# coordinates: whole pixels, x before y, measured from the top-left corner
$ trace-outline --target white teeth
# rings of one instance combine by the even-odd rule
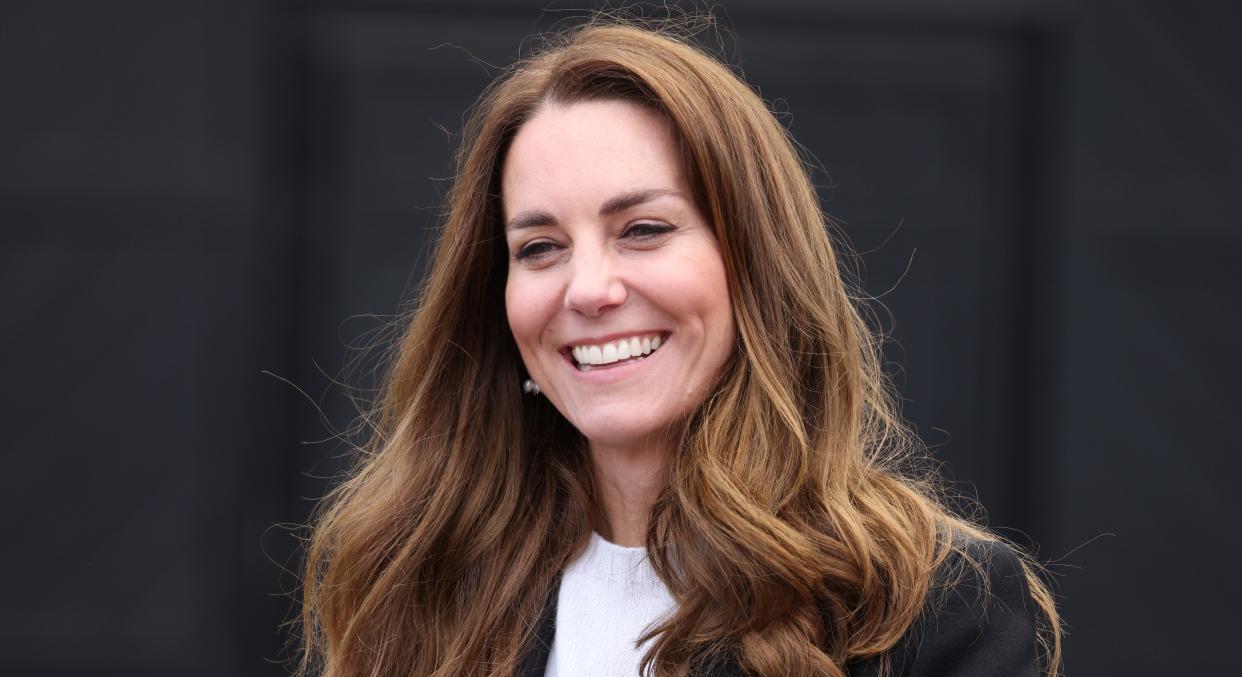
[[[637,336],[597,345],[579,345],[571,347],[571,353],[576,364],[583,368],[595,365],[607,365],[620,361],[638,358],[648,355],[662,345],[663,340],[660,335],[640,337]]]

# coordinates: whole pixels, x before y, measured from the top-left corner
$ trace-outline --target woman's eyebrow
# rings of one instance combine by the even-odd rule
[[[612,197],[601,205],[599,212],[600,216],[611,216],[641,204],[666,196],[683,197],[680,193],[672,190],[655,188],[651,188],[628,192]]]
[[[557,221],[555,217],[546,211],[533,210],[519,213],[509,220],[505,228],[506,232],[536,227],[557,225]]]
[[[642,204],[664,197],[679,197],[685,199],[682,194],[674,190],[655,188],[650,188],[626,192],[610,198],[601,205],[599,212],[600,217],[611,216]],[[510,219],[506,226],[506,232],[545,226],[554,226],[558,224],[557,219],[548,212],[540,210],[523,211]]]

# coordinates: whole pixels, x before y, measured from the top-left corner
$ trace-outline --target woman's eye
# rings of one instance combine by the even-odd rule
[[[553,251],[558,246],[554,243],[549,241],[544,240],[530,243],[520,248],[514,256],[514,259],[519,261],[527,259],[537,259]]]
[[[674,226],[668,224],[649,222],[640,222],[632,225],[625,231],[624,235],[630,238],[640,240],[650,239],[675,230]]]

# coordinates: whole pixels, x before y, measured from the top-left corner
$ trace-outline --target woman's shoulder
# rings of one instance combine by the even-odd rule
[[[851,666],[850,677],[870,677],[883,674],[881,662],[887,657],[893,676],[924,677],[935,675],[1007,675],[1035,676],[1040,674],[1039,644],[1037,637],[1039,609],[1032,597],[1021,558],[1013,548],[1003,542],[960,536],[937,572],[923,612],[897,646],[881,657],[874,657]]]

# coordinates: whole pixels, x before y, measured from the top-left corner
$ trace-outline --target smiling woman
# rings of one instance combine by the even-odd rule
[[[369,452],[325,503],[309,547],[305,584],[303,672],[335,676],[374,675],[1030,675],[1057,672],[1059,639],[1057,612],[1032,563],[990,533],[943,508],[932,479],[908,462],[919,446],[896,415],[872,334],[842,279],[812,185],[791,141],[760,99],[722,64],[671,32],[596,21],[564,34],[505,74],[484,94],[463,134],[456,178],[429,279],[377,406]]]
[[[656,112],[628,101],[603,100],[546,106],[519,129],[505,158],[502,174],[502,198],[511,255],[505,296],[508,321],[523,361],[540,390],[585,438],[597,468],[625,458],[627,477],[599,475],[601,498],[621,500],[633,484],[658,475],[670,457],[675,428],[705,396],[735,348],[736,336],[723,261],[713,232],[694,202],[672,127]],[[603,504],[609,522],[598,526],[603,536],[618,544],[644,545],[647,515]],[[634,519],[617,525],[621,515]]]

